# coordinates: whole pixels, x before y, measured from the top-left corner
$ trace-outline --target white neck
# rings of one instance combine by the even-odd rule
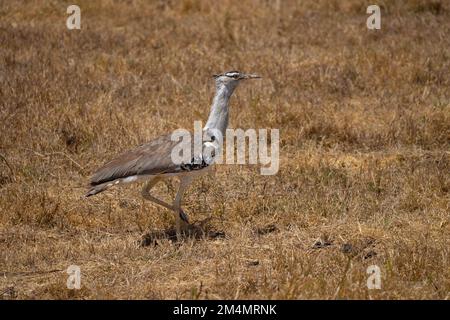
[[[225,131],[227,129],[229,118],[229,100],[236,86],[232,85],[218,84],[216,88],[216,92],[211,108],[210,114],[204,129],[210,128],[211,129],[219,129],[224,137]]]

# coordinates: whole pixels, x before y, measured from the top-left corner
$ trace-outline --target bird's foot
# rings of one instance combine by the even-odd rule
[[[187,214],[181,209],[180,208],[179,215],[180,219],[187,224],[189,224],[189,218]]]
[[[222,238],[226,235],[221,231],[217,231],[209,225],[211,218],[210,217],[203,220],[192,223],[188,223],[181,220],[181,233],[183,237],[193,238],[198,239],[205,238],[209,239]]]
[[[217,230],[210,225],[209,222],[212,218],[207,218],[203,220],[190,223],[187,220],[187,215],[183,210],[179,215],[176,226],[163,230],[152,230],[143,235],[140,241],[140,246],[158,245],[158,242],[164,239],[180,243],[187,239],[207,239],[211,240],[225,237],[225,232]]]

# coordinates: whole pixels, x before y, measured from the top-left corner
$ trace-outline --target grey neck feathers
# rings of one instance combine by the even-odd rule
[[[210,128],[220,130],[223,136],[225,136],[225,130],[227,129],[229,118],[229,100],[236,86],[231,84],[223,84],[221,83],[216,85],[216,92],[211,108],[210,114],[204,129]]]

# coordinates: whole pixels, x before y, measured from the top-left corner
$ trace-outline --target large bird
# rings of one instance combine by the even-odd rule
[[[238,71],[230,71],[215,76],[216,90],[208,120],[203,130],[208,138],[201,141],[200,153],[195,154],[196,149],[192,147],[193,155],[190,161],[182,162],[174,161],[172,151],[180,142],[171,138],[172,134],[163,135],[145,144],[139,146],[120,155],[97,170],[93,175],[90,181],[90,190],[86,193],[86,197],[95,195],[113,186],[140,181],[147,181],[142,190],[142,196],[146,199],[158,204],[174,212],[176,220],[176,232],[179,239],[189,227],[188,217],[181,207],[183,193],[195,177],[208,171],[214,162],[214,156],[217,155],[219,145],[216,141],[219,135],[221,140],[225,135],[229,120],[229,101],[235,89],[242,80],[261,78],[252,74],[245,74]],[[151,189],[160,181],[174,176],[178,177],[180,181],[178,192],[172,204],[167,203],[150,194]],[[208,153],[210,157],[206,159],[204,149],[211,149],[211,145],[214,149]]]

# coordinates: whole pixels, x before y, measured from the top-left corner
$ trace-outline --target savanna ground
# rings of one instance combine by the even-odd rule
[[[0,1],[0,298],[7,299],[160,299],[173,298],[214,299],[258,298],[281,299],[448,299],[450,295],[450,2],[442,0],[366,1],[194,1],[76,1],[81,8],[81,30],[68,31],[66,23],[68,1],[4,1]],[[205,176],[195,182],[185,197],[185,209],[196,222],[210,217],[209,228],[225,232],[225,238],[186,240],[179,244],[163,238],[157,245],[139,246],[141,236],[152,230],[163,230],[173,225],[173,214],[140,198],[140,185],[105,192],[89,199],[82,198],[90,173],[118,153],[176,128],[192,129],[194,120],[206,120],[214,89],[211,74],[235,69],[261,74],[265,79],[241,84],[232,100],[231,128],[280,128],[280,170],[276,176],[260,176],[258,166],[217,166],[214,176]],[[381,5],[382,30],[371,31],[366,28],[366,7],[373,2]],[[81,290],[66,289],[67,267],[73,264],[81,267]],[[368,290],[366,268],[373,264],[381,268],[382,289]],[[175,183],[158,185],[157,192],[174,194]]]

